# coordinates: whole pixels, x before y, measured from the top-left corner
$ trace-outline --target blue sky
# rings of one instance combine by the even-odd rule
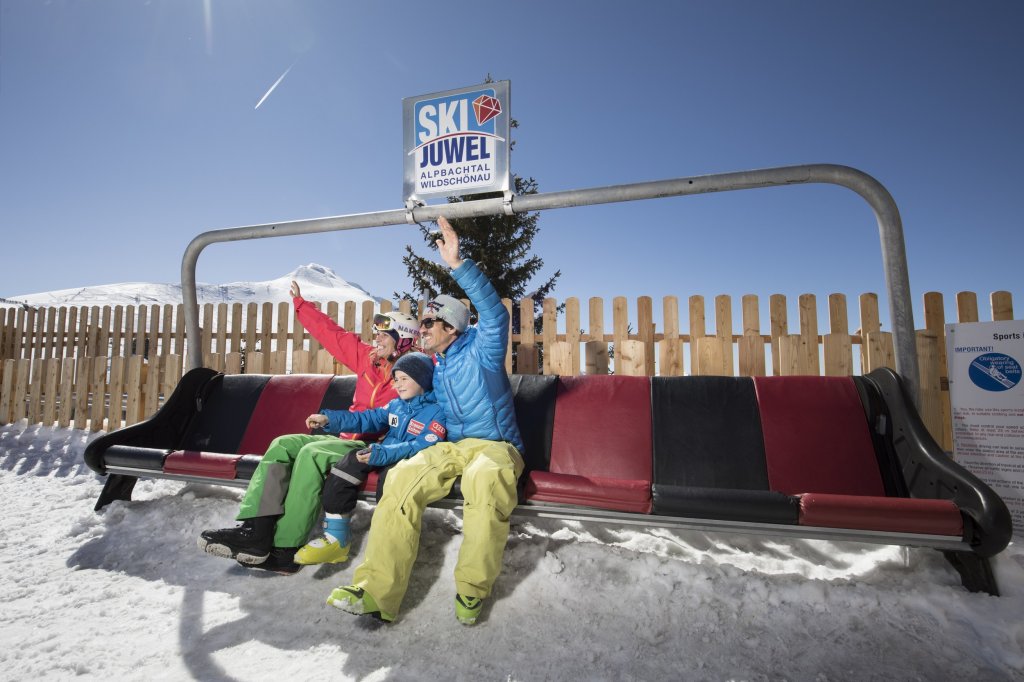
[[[512,170],[537,179],[543,192],[805,163],[838,163],[872,174],[892,192],[902,214],[918,328],[922,293],[942,291],[951,311],[956,291],[976,290],[986,311],[989,291],[1010,290],[1020,316],[1024,300],[1020,262],[1024,243],[1019,197],[1024,186],[1021,68],[1024,64],[1024,4],[1016,2],[539,2],[394,2],[187,0],[58,1],[2,0],[0,4],[0,224],[4,237],[0,296],[125,281],[177,282],[184,248],[200,232],[235,226],[394,209],[402,205],[402,98],[477,84],[488,74],[511,82],[512,115],[519,120]],[[759,294],[765,326],[769,294],[785,295],[846,293],[852,312],[860,292],[885,292],[877,228],[867,204],[847,189],[807,185],[544,212],[534,248],[546,263],[543,275],[562,269],[556,297],[629,296],[678,296],[696,295],[713,296]],[[404,244],[420,244],[415,225],[211,246],[199,259],[197,279],[212,283],[273,278],[314,261],[380,296],[410,287],[401,260]],[[289,73],[257,109],[256,104],[290,66]]]

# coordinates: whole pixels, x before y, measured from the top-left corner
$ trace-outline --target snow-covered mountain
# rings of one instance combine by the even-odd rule
[[[382,299],[341,278],[330,268],[316,264],[308,264],[276,279],[257,282],[235,282],[223,284],[196,284],[199,305],[207,303],[292,302],[289,291],[291,280],[297,281],[306,300],[326,302],[335,301],[342,302],[350,300],[360,303],[369,300],[378,301]],[[138,282],[127,282],[12,296],[6,299],[0,299],[0,306],[7,307],[23,303],[32,306],[81,306],[173,304],[182,303],[182,288],[180,284],[165,284]]]

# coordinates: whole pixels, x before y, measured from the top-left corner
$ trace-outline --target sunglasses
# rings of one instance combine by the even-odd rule
[[[421,327],[427,329],[432,329],[435,324],[439,322],[447,327],[451,327],[451,325],[443,320],[436,318],[425,318],[420,321]]]

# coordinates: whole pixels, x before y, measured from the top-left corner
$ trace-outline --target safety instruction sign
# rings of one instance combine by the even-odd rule
[[[1007,503],[1016,528],[1024,528],[1024,385],[1022,381],[1022,366],[1024,362],[1024,320],[998,322],[954,324],[946,325],[947,352],[955,459],[995,490]]]
[[[453,196],[510,190],[509,157],[510,105],[510,81],[498,81],[475,86],[403,99],[404,150],[405,154],[403,195],[406,202],[423,200],[432,196]]]

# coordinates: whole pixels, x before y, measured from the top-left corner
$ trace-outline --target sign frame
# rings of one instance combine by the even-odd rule
[[[507,198],[511,188],[511,174],[509,169],[511,120],[510,107],[510,81],[505,80],[476,85],[403,99],[403,199],[407,207],[422,205],[431,198],[502,192]]]

